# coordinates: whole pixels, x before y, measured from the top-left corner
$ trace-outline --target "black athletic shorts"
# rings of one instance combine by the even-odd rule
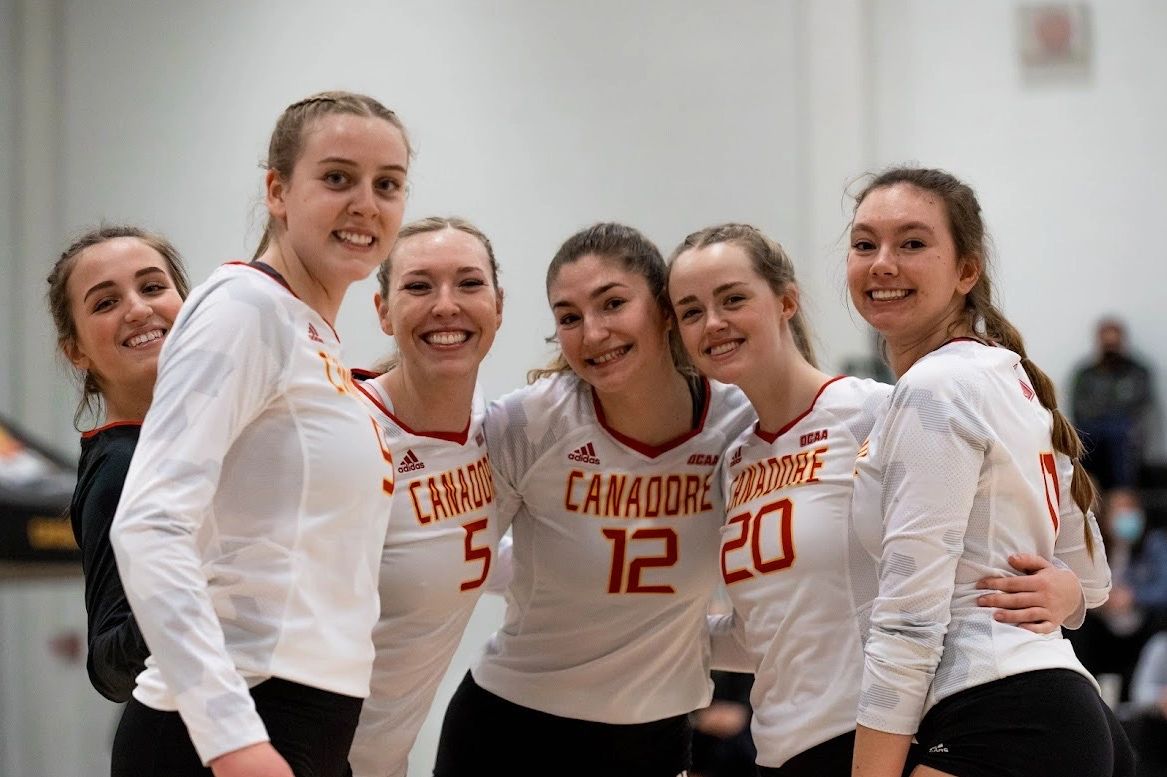
[[[624,725],[595,722],[557,716],[512,703],[478,686],[468,672],[447,707],[437,750],[434,777],[480,777],[484,775],[580,777],[674,777],[690,767],[691,730],[687,714],[646,723]]]
[[[851,773],[855,738],[855,731],[850,731],[807,749],[789,759],[780,767],[769,767],[758,765],[757,772],[760,777],[850,777]]]
[[[288,762],[297,777],[341,777],[346,773],[348,754],[364,700],[314,688],[273,677],[253,687],[250,691],[273,746]],[[179,713],[155,710],[131,698],[123,713],[113,743],[111,777],[208,777],[212,771],[202,765]]]
[[[1129,777],[1134,774],[1130,745],[1114,717],[1090,682],[1081,674],[1064,668],[1021,673],[968,689],[940,701],[923,717],[909,759],[909,768],[922,764],[958,777]]]

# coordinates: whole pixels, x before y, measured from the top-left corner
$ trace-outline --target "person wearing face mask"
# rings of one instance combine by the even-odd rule
[[[1131,488],[1136,486],[1145,446],[1147,422],[1154,412],[1153,378],[1150,370],[1128,352],[1125,326],[1118,318],[1106,317],[1097,324],[1097,353],[1091,362],[1081,365],[1075,372],[1071,389],[1073,422],[1083,436],[1086,449],[1083,464],[1104,493],[1115,488]]]
[[[1140,653],[1153,635],[1167,628],[1167,530],[1148,526],[1145,511],[1136,493],[1127,489],[1116,489],[1107,495],[1103,529],[1106,539],[1107,554],[1114,578],[1109,600],[1097,610],[1089,613],[1082,628],[1069,636],[1085,666],[1095,675],[1114,674],[1122,678],[1120,698],[1127,701],[1132,691],[1132,679]]]

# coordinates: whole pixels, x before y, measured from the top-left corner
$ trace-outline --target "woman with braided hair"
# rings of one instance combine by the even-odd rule
[[[874,600],[856,602],[860,620],[869,620],[854,758],[855,777],[899,777],[908,761],[913,777],[1089,774],[1104,777],[1131,773],[1129,746],[1090,677],[1058,630],[1046,635],[997,623],[978,603],[978,579],[1011,575],[1007,557],[1024,550],[1064,560],[1091,591],[1109,586],[1109,570],[1091,508],[1094,490],[1080,463],[1081,441],[1059,410],[1051,380],[1028,358],[1022,337],[995,305],[988,270],[987,238],[974,191],[950,174],[935,169],[893,168],[875,177],[857,196],[846,273],[853,305],[885,340],[889,361],[898,378],[886,410],[859,451],[853,496],[854,557],[865,555],[879,581]],[[909,761],[912,734],[919,745]]]
[[[391,453],[341,361],[340,341],[333,324],[349,284],[367,277],[388,256],[402,220],[410,147],[398,116],[369,96],[328,91],[285,109],[271,137],[264,189],[270,220],[253,262],[224,264],[193,292],[170,332],[160,360],[153,404],[145,420],[110,535],[125,589],[151,653],[114,739],[113,775],[215,775],[219,777],[338,777],[343,774],[373,662],[372,630],[378,614],[377,576],[394,481]]]

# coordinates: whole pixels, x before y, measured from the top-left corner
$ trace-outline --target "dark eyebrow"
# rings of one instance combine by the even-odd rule
[[[593,291],[588,295],[589,299],[595,299],[603,295],[617,287],[626,287],[626,285],[615,281],[599,287]],[[570,307],[573,305],[565,300],[561,300],[551,304],[553,309],[560,307]]]
[[[897,229],[897,233],[912,231],[916,230],[928,232],[930,234],[934,234],[934,230],[928,225],[922,222],[914,221],[900,225]],[[852,225],[852,232],[859,230],[864,230],[870,232],[876,231],[872,227],[864,223],[860,222]]]
[[[317,165],[339,164],[357,168],[358,163],[353,160],[341,157],[328,157],[318,161]],[[407,169],[401,165],[382,165],[378,170],[391,170],[403,173],[407,173]]]
[[[461,274],[473,272],[484,274],[485,276],[486,272],[482,267],[471,265],[457,267],[456,274]],[[428,277],[432,275],[431,269],[423,268],[403,272],[403,277],[412,275],[419,276],[424,276]]]
[[[731,289],[736,286],[740,286],[745,285],[743,281],[731,281],[717,286],[713,291],[713,295],[717,296]],[[673,304],[677,306],[693,303],[697,300],[696,295],[688,295]]]
[[[95,285],[88,290],[83,298],[83,302],[87,301],[91,295],[98,291],[103,290],[107,288],[116,286],[115,281],[105,281]],[[166,271],[159,267],[152,266],[141,269],[134,274],[135,279],[148,275],[157,273],[165,275]]]

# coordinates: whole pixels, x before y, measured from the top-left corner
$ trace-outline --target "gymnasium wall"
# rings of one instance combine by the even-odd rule
[[[1089,347],[1094,320],[1115,311],[1129,320],[1135,344],[1159,369],[1161,396],[1167,396],[1167,365],[1156,335],[1167,330],[1166,271],[1156,230],[1167,201],[1159,179],[1167,168],[1167,6],[1157,0],[1109,0],[1091,4],[1095,55],[1087,79],[1034,83],[1023,78],[1017,61],[1013,0],[740,0],[715,4],[662,0],[549,3],[532,0],[344,3],[327,9],[307,0],[179,3],[126,0],[0,0],[0,330],[0,409],[66,451],[76,450],[71,387],[52,356],[52,336],[42,300],[44,274],[69,233],[103,219],[139,222],[168,234],[186,255],[196,281],[225,259],[248,257],[262,226],[259,161],[275,118],[285,105],[315,90],[342,87],[376,94],[403,116],[417,151],[407,217],[456,212],[478,222],[495,242],[507,296],[503,330],[481,376],[488,397],[521,384],[526,369],[545,360],[552,323],[542,288],[545,264],[567,234],[595,220],[618,219],[641,227],[667,251],[689,230],[728,219],[754,222],[781,240],[795,257],[823,362],[830,370],[867,349],[865,333],[844,304],[845,186],[858,173],[905,160],[948,167],[978,188],[998,250],[1002,301],[1029,340],[1032,356],[1060,383]],[[366,365],[390,348],[371,311],[372,282],[353,288],[337,322],[351,362]],[[485,597],[437,705],[499,619],[499,602]],[[415,753],[419,774],[428,767],[437,728],[431,719]]]

